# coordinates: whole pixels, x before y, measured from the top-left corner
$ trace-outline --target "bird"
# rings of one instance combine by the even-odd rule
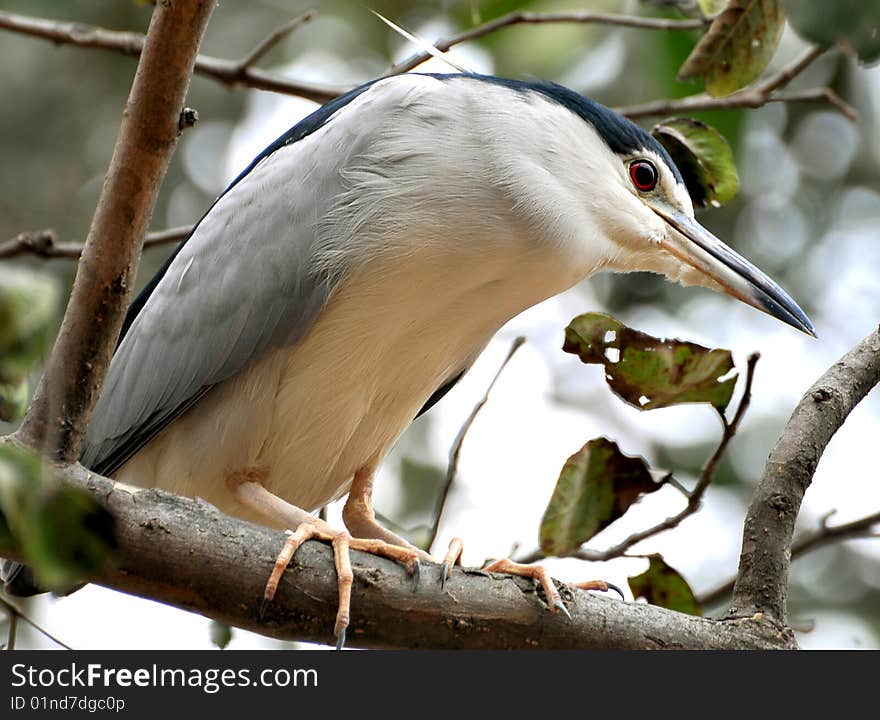
[[[153,487],[208,501],[225,513],[289,532],[267,584],[264,603],[274,598],[279,578],[298,547],[309,538],[333,543],[339,580],[339,607],[333,631],[340,647],[350,618],[351,548],[402,561],[413,575],[429,556],[375,521],[371,500],[374,474],[402,432],[460,381],[493,336],[511,317],[599,272],[657,272],[673,282],[706,287],[729,295],[813,336],[812,322],[780,286],[698,223],[686,182],[667,151],[648,131],[597,102],[551,81],[510,79],[477,73],[411,73],[370,81],[320,107],[267,147],[233,180],[132,303],[84,439],[81,461],[86,468],[131,485]],[[541,579],[552,611],[564,606],[544,570],[505,559],[488,568]],[[342,531],[315,517],[315,510],[346,495]],[[456,539],[444,559],[443,580],[460,557],[462,543]]]

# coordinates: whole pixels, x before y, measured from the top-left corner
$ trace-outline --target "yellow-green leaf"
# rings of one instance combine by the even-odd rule
[[[744,87],[760,76],[774,54],[780,39],[784,24],[784,17],[779,0],[730,0],[728,6],[717,15],[707,31],[694,48],[679,71],[678,77],[680,81],[700,77],[704,78],[705,90],[713,96],[728,95]]]
[[[0,383],[0,421],[11,422],[21,417],[24,413],[27,407],[29,385],[27,379],[25,379],[17,383],[8,384]]]
[[[57,299],[57,288],[50,277],[0,267],[0,383],[16,384],[25,379],[29,370],[44,350]]]
[[[862,63],[871,64],[880,60],[880,0],[840,0],[820,2],[813,0],[784,0],[784,6],[789,22],[794,30],[805,39],[821,45],[840,44],[844,49],[853,51]]]
[[[688,614],[701,616],[703,611],[687,581],[673,568],[666,563],[660,555],[655,554],[649,557],[649,567],[644,573],[628,578],[628,583],[634,598],[645,598],[650,604]]]
[[[604,364],[606,380],[613,391],[627,403],[641,410],[646,410],[685,403],[710,403],[721,411],[729,404],[737,377],[730,374],[734,367],[730,350],[709,349],[695,343],[678,340],[659,339],[627,327],[611,316],[600,313],[587,313],[574,318],[566,329],[563,350],[577,355],[586,364]]]
[[[698,0],[699,7],[703,15],[707,17],[712,17],[723,11],[727,4],[727,0]]]
[[[542,519],[540,530],[540,543],[542,551],[548,555],[564,556],[572,553],[581,545],[617,519],[643,494],[657,491],[664,483],[655,481],[643,458],[624,455],[615,443],[605,438],[597,438],[590,441],[567,460],[562,469],[550,501]]]
[[[700,207],[724,205],[737,194],[739,182],[732,151],[724,136],[712,127],[692,118],[669,118],[656,125],[651,131],[654,136],[667,150],[681,173],[694,205]]]

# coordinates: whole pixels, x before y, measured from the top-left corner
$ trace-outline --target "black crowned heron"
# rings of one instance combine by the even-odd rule
[[[559,85],[468,74],[408,74],[368,83],[323,106],[270,145],[226,189],[132,305],[84,443],[83,465],[130,484],[201,497],[230,514],[291,532],[265,594],[271,600],[280,574],[300,543],[312,537],[335,544],[341,603],[334,633],[341,644],[348,620],[351,577],[348,546],[403,561],[414,573],[426,555],[376,522],[371,505],[372,476],[403,430],[457,382],[495,333],[509,318],[601,270],[655,272],[681,283],[723,291],[809,334],[809,319],[780,287],[698,224],[681,173],[653,137],[620,115]],[[342,518],[349,533],[333,529],[311,512],[348,492]],[[492,568],[534,575],[537,571],[500,560]],[[551,583],[547,601],[565,609]],[[454,563],[461,546],[455,543],[445,562]]]

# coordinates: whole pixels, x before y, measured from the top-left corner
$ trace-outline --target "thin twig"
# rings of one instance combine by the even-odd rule
[[[263,40],[238,62],[238,67],[240,71],[244,71],[255,65],[273,48],[282,40],[295,30],[312,20],[316,15],[315,11],[309,10],[275,29]]]
[[[595,562],[605,561],[623,556],[631,547],[644,540],[678,526],[683,520],[692,515],[700,508],[703,496],[711,483],[716,469],[728,446],[735,435],[751,400],[751,392],[756,364],[760,356],[756,352],[748,357],[744,390],[733,419],[728,421],[723,412],[717,411],[722,423],[723,431],[721,440],[703,468],[696,486],[689,495],[685,508],[678,513],[647,529],[634,533],[619,543],[601,551],[580,549],[570,555],[579,559]],[[539,549],[517,560],[522,563],[536,562],[546,557]]]
[[[61,22],[0,11],[0,29],[51,41],[57,45],[67,45],[108,50],[137,58],[142,52],[145,36],[138,33],[114,31],[81,23]],[[227,86],[242,86],[306,98],[322,104],[347,91],[349,88],[302,82],[249,66],[242,67],[241,61],[233,61],[199,54],[195,60],[194,73],[210,78]]]
[[[20,619],[41,634],[64,649],[71,650],[73,649],[55,636],[32,620],[21,610],[14,604],[0,596],[0,605],[8,612],[11,623],[16,622]],[[10,640],[7,645],[7,649],[14,649],[14,631],[10,631]]]
[[[856,119],[856,111],[828,87],[803,90],[784,94],[776,91],[793,77],[790,66],[765,81],[764,89],[747,88],[725,97],[715,97],[702,93],[675,100],[661,100],[616,108],[620,113],[632,118],[638,118],[707,110],[722,110],[760,107],[771,102],[825,102],[850,119]],[[0,29],[47,40],[56,44],[108,50],[136,58],[142,52],[144,36],[137,33],[113,31],[80,23],[58,22],[0,11]],[[196,57],[194,72],[231,87],[238,86],[302,97],[323,104],[350,90],[350,86],[337,87],[295,80],[250,66],[246,61],[253,55],[253,51],[242,60],[234,61],[203,55]],[[709,22],[698,19],[674,20],[596,13],[538,13],[515,12],[435,43],[435,47],[443,51],[463,42],[482,37],[502,28],[518,24],[563,23],[591,23],[650,29],[675,30],[699,29]],[[418,53],[396,65],[388,72],[389,76],[406,72],[427,59],[428,54]]]
[[[573,12],[539,13],[523,11],[515,11],[445,39],[439,40],[432,45],[438,50],[444,52],[461,43],[480,38],[506,27],[523,24],[546,24],[557,23],[580,24],[596,24],[635,28],[666,30],[691,30],[704,28],[709,24],[699,19],[677,20],[591,12]],[[424,51],[413,55],[392,67],[387,75],[394,75],[408,72],[429,59],[430,55]]]
[[[77,242],[58,242],[55,232],[50,229],[24,232],[0,244],[0,259],[8,258],[26,254],[30,254],[45,258],[60,258],[77,259],[81,254],[84,244]],[[144,248],[177,242],[187,236],[192,229],[191,225],[186,225],[149,233],[145,236]]]
[[[443,491],[436,506],[433,521],[425,547],[430,551],[436,539],[444,508],[453,484],[457,475],[460,453],[465,438],[477,416],[487,402],[490,394],[501,374],[517,351],[526,341],[525,337],[519,336],[513,342],[506,356],[479,402],[474,407],[455,437],[450,453]]]
[[[812,551],[829,544],[850,539],[865,538],[880,538],[880,532],[874,530],[874,525],[880,525],[880,511],[850,522],[836,526],[828,526],[827,519],[836,511],[832,511],[821,518],[819,529],[805,533],[792,544],[791,555],[792,559],[802,556]],[[711,605],[719,602],[730,596],[734,588],[735,578],[731,579],[697,599],[701,605]]]
[[[748,108],[758,108],[772,102],[826,102],[850,120],[857,119],[856,110],[840,98],[831,88],[823,87],[785,92],[781,91],[827,49],[816,46],[810,48],[802,55],[761,82],[723,97],[714,97],[704,92],[678,99],[668,99],[615,108],[616,111],[632,119],[709,110],[722,110]]]

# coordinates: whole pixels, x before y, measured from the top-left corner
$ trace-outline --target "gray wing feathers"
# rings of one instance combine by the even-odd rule
[[[305,184],[296,163],[297,145],[269,156],[216,203],[181,250],[126,334],[114,357],[86,437],[81,460],[85,466],[110,474],[210,387],[226,379],[266,351],[298,342],[315,320],[331,291],[331,282],[312,274],[309,260],[314,238],[314,220],[337,192],[328,194],[328,176],[315,183],[316,169],[306,162],[310,181]],[[323,168],[323,172],[338,178],[336,166]]]

